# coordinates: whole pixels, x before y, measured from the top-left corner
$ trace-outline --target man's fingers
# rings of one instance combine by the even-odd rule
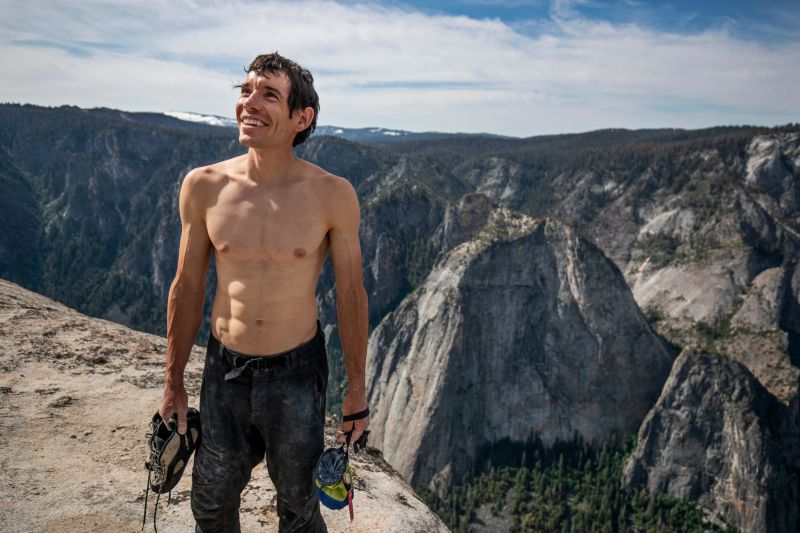
[[[369,420],[369,417],[355,421],[351,421],[340,423],[336,440],[337,444],[345,444],[347,436],[345,432],[351,432],[350,441],[351,444],[355,443],[361,436],[367,428]]]
[[[162,419],[166,421],[168,427],[172,428],[176,423],[178,434],[185,435],[187,428],[187,409],[182,410],[180,409],[172,409],[168,411],[167,417],[163,412],[160,412]]]
[[[186,412],[178,413],[178,433],[182,435],[186,434],[187,426],[187,417]]]
[[[346,424],[348,427],[346,431],[344,423],[340,423],[337,433],[337,437],[336,440],[337,444],[341,445],[346,443],[346,438],[347,436],[345,432],[350,430],[351,423]]]

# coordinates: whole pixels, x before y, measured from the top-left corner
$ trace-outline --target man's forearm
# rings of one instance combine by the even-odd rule
[[[348,394],[363,396],[365,392],[365,376],[366,356],[368,340],[368,307],[367,294],[363,286],[337,291],[337,309],[339,328],[339,334],[344,354],[344,360],[348,378]]]
[[[176,279],[171,286],[169,293],[167,309],[167,347],[165,381],[167,385],[176,386],[183,386],[184,380],[184,372],[202,317],[202,311],[205,293],[204,286],[197,287]]]

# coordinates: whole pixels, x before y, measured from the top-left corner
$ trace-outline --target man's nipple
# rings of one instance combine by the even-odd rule
[[[223,253],[228,251],[229,249],[229,244],[227,243],[223,243],[218,247],[218,251]]]
[[[299,258],[302,257],[304,257],[306,255],[306,251],[304,249],[300,248],[296,248],[294,251],[294,255]]]

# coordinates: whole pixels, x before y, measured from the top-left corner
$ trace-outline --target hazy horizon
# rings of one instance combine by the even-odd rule
[[[616,127],[600,127],[588,130],[572,131],[546,132],[527,135],[511,135],[488,131],[474,132],[435,130],[411,130],[400,128],[395,128],[380,124],[374,124],[354,127],[323,123],[317,125],[316,135],[322,127],[355,130],[362,130],[377,129],[389,131],[402,131],[411,134],[478,135],[484,135],[520,139],[549,136],[589,134],[595,132],[617,130],[630,131],[663,130],[695,131],[722,127],[739,128],[779,128],[793,125],[798,123],[791,121],[772,124],[755,124],[751,123],[729,124],[714,124],[706,126],[696,127],[662,126],[636,128]],[[189,110],[146,110],[136,111],[125,109],[102,106],[84,107],[71,104],[63,104],[43,105],[30,102],[0,102],[0,105],[28,105],[46,108],[55,109],[62,107],[77,107],[86,111],[106,109],[128,113],[145,113],[160,114],[188,122],[201,122],[175,116],[169,113],[182,113],[234,121],[233,117],[201,113]],[[216,124],[220,127],[228,126]],[[235,127],[234,123],[229,127]]]

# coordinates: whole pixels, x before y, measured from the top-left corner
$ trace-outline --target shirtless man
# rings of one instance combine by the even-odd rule
[[[268,471],[276,489],[280,531],[327,531],[315,492],[313,469],[323,449],[324,410],[328,371],[324,339],[317,316],[316,286],[326,255],[331,250],[336,283],[338,323],[349,384],[342,410],[344,416],[367,410],[364,373],[367,343],[367,296],[363,284],[359,238],[360,208],[351,183],[293,155],[292,146],[302,143],[315,128],[319,105],[311,73],[276,53],[257,57],[250,65],[236,105],[239,142],[249,149],[245,155],[190,171],[182,182],[178,204],[182,226],[177,271],[168,298],[166,376],[159,412],[164,419],[177,412],[179,433],[186,432],[187,395],[183,379],[184,369],[201,320],[209,255],[215,252],[217,279],[200,401],[202,440],[195,456],[192,485],[192,507],[198,532],[239,532],[239,498],[253,467],[266,457]],[[346,424],[355,442],[369,424],[368,417]],[[337,440],[345,442],[342,423]]]

